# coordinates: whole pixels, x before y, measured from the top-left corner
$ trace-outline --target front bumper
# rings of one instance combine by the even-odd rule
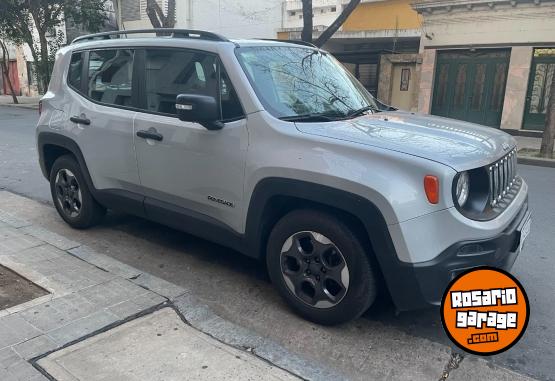
[[[468,241],[463,241],[453,244],[432,260],[413,264],[409,263],[397,262],[395,281],[388,281],[388,287],[394,302],[399,310],[411,310],[433,305],[440,305],[443,294],[450,281],[463,271],[471,268],[485,265],[503,269],[507,271],[511,269],[519,253],[521,234],[520,230],[525,222],[529,219],[531,214],[528,207],[528,200],[526,199],[518,212],[506,229],[492,238]]]

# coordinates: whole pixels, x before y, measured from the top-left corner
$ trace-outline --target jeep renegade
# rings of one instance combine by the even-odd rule
[[[517,174],[516,141],[499,130],[455,120],[401,111],[380,104],[330,53],[305,43],[258,40],[230,40],[209,32],[174,29],[110,32],[80,37],[58,52],[48,92],[42,97],[37,139],[42,172],[49,181],[54,204],[61,217],[73,228],[83,229],[98,223],[108,208],[128,212],[219,243],[266,262],[269,275],[281,295],[298,314],[320,324],[337,324],[357,318],[374,303],[380,284],[400,311],[440,304],[445,287],[461,271],[484,264],[510,270],[530,229],[526,182]]]

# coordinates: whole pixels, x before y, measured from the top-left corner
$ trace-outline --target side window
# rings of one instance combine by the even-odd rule
[[[108,104],[127,106],[132,106],[132,93],[133,51],[126,49],[117,49],[112,50],[94,50],[89,52],[88,73],[88,97],[96,101]]]
[[[243,116],[243,111],[231,82],[223,69],[220,74],[221,81],[218,85],[218,70],[219,61],[216,55],[206,53],[182,50],[158,49],[146,49],[145,73],[146,109],[149,111],[176,115],[175,102],[178,94],[194,94],[212,96],[217,97],[220,90],[222,114],[222,121],[237,119]]]
[[[216,55],[180,50],[158,49],[146,49],[146,56],[145,69],[147,110],[155,112],[170,114],[176,114],[175,104],[177,95],[185,93],[203,95],[216,96],[217,88]]]
[[[71,59],[67,79],[67,83],[71,86],[76,90],[80,92],[81,90],[81,78],[83,63],[83,53],[73,53]]]

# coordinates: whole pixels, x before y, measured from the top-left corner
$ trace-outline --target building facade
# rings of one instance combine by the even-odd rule
[[[403,109],[414,110],[418,109],[418,83],[420,58],[419,51],[421,32],[421,22],[417,13],[412,7],[410,0],[363,0],[333,37],[323,47],[332,53],[356,76],[369,91],[383,102]],[[314,38],[316,38],[337,18],[349,1],[345,0],[313,0],[313,10]],[[302,1],[285,1],[283,8],[284,26],[277,35],[281,39],[299,39],[303,26]]]
[[[275,38],[277,32],[282,25],[282,0],[245,0],[237,1],[215,0],[181,0],[176,2],[176,28],[207,30],[225,35],[230,38]],[[121,7],[121,13],[119,17],[121,21],[122,29],[132,29],[153,28],[146,13],[147,0],[119,0]],[[168,0],[157,0],[162,9],[167,12]]]
[[[541,132],[544,127],[551,80],[555,72],[555,0],[497,0],[481,1],[442,0],[438,1],[416,1],[413,6],[423,19],[421,46],[422,62],[418,105],[419,111],[478,123],[516,133],[533,135]]]

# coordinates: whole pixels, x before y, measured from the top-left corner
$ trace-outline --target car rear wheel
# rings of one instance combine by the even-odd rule
[[[95,225],[101,220],[107,210],[96,202],[86,184],[81,168],[75,159],[72,156],[66,155],[57,159],[52,168],[50,175],[50,186],[53,201],[57,210],[60,215],[70,226],[80,229],[84,229]]]
[[[285,215],[275,226],[269,237],[267,249],[267,264],[270,277],[280,293],[294,310],[303,317],[319,324],[332,325],[347,322],[358,317],[367,310],[374,301],[377,293],[376,278],[373,267],[363,243],[351,227],[340,219],[327,213],[314,210],[298,210]]]

